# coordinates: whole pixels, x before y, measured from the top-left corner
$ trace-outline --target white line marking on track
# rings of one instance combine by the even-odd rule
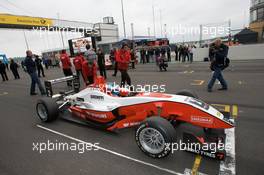
[[[175,172],[175,171],[164,168],[161,167],[144,161],[133,158],[117,152],[101,147],[97,145],[92,144],[76,138],[70,136],[59,132],[45,127],[40,125],[37,125],[37,127],[50,132],[61,136],[77,142],[84,143],[88,145],[98,149],[109,153],[126,159],[142,164],[159,170],[162,171],[172,174],[179,175],[184,175],[181,173]]]
[[[184,175],[193,175],[192,172],[192,170],[187,168],[184,170]],[[200,172],[197,172],[197,175],[208,175]]]
[[[0,93],[0,96],[8,95],[8,92],[2,92],[4,93]]]
[[[226,138],[225,143],[226,145],[227,143],[231,145],[231,149],[230,150],[226,150],[226,156],[225,160],[220,162],[220,166],[219,175],[235,175],[236,173],[236,168],[235,151],[235,128],[230,128],[232,129],[225,129]]]

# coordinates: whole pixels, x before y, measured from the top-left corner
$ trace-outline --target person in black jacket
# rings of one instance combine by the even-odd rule
[[[118,62],[116,60],[116,52],[117,52],[116,48],[115,48],[111,50],[110,53],[110,58],[112,63],[114,67],[114,72],[112,76],[116,76],[118,71]]]
[[[141,63],[145,64],[146,62],[146,50],[143,48],[140,52],[140,63]]]
[[[178,60],[179,60],[180,63],[182,59],[183,62],[184,53],[184,49],[182,45],[180,45],[178,50],[179,54]]]
[[[36,64],[32,57],[33,57],[33,55],[31,51],[29,49],[27,52],[26,50],[26,55],[27,55],[25,59],[24,64],[26,68],[27,72],[30,76],[31,78],[31,82],[30,95],[37,95],[37,93],[35,91],[35,85],[37,84],[42,95],[45,95],[46,94],[44,89],[41,83],[41,82],[38,77],[36,71]]]
[[[132,48],[130,52],[131,57],[131,61],[132,69],[135,69],[136,59],[137,57],[134,50]]]
[[[42,59],[38,57],[40,56],[36,55],[35,56],[35,60],[38,72],[38,77],[41,77],[41,72],[42,74],[42,76],[45,77],[44,70],[42,64]]]
[[[225,65],[225,61],[227,57],[229,48],[224,44],[222,43],[221,39],[217,39],[211,46],[210,49],[212,61],[211,62],[211,68],[214,72],[212,77],[208,84],[208,92],[212,92],[212,88],[217,78],[219,80],[222,86],[223,87],[217,90],[227,90],[228,88],[227,84],[224,78],[223,79],[222,70],[224,69]]]
[[[179,49],[177,45],[175,47],[175,61],[178,61],[178,55]]]
[[[105,66],[105,56],[101,49],[98,49],[97,57],[98,59],[97,61],[100,73],[100,75],[104,77],[105,79],[107,78]]]
[[[19,67],[17,63],[12,59],[10,61],[10,70],[11,70],[13,74],[15,79],[20,79],[20,77],[18,71],[18,67]]]
[[[168,62],[171,62],[171,49],[168,45],[167,50],[166,48]]]
[[[2,77],[3,82],[4,81],[8,81],[8,77],[6,73],[6,66],[0,59],[0,73]]]
[[[155,51],[155,60],[157,67],[159,64],[159,60],[161,52],[159,48],[156,48]]]

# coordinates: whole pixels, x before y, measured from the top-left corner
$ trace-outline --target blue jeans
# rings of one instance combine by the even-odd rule
[[[37,84],[41,93],[41,94],[45,94],[45,91],[40,81],[36,72],[32,72],[34,73],[29,73],[29,74],[31,78],[31,87],[30,91],[31,95],[33,93],[35,93],[35,85]]]
[[[223,88],[227,88],[227,84],[223,77],[221,68],[220,68],[216,66],[214,68],[214,72],[212,77],[209,83],[208,84],[208,89],[212,89],[213,86],[217,78],[219,80]]]

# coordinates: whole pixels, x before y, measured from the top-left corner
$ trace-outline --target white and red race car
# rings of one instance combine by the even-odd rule
[[[39,99],[36,105],[36,110],[40,119],[45,122],[50,122],[55,120],[59,116],[75,122],[80,122],[111,131],[115,131],[124,128],[138,126],[135,136],[139,148],[149,156],[157,158],[165,157],[171,152],[165,144],[175,142],[175,130],[172,123],[176,121],[180,121],[185,122],[208,129],[222,129],[234,127],[234,124],[228,116],[224,115],[213,107],[198,99],[197,95],[187,90],[181,91],[176,94],[172,94],[145,92],[134,93],[128,90],[120,89],[104,82],[104,80],[99,78],[96,83],[76,93],[68,94],[59,94],[55,95],[47,93],[54,98],[45,98]],[[51,92],[51,84],[62,80],[52,80],[45,82],[47,92]],[[63,81],[70,81],[64,78]]]

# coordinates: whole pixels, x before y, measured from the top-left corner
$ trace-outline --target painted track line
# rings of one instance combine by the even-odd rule
[[[201,163],[202,158],[201,155],[196,155],[195,159],[191,173],[193,175],[198,175],[198,171]]]
[[[45,127],[40,125],[35,125],[39,128],[52,133],[69,139],[77,142],[84,143],[95,148],[106,152],[123,158],[139,163],[145,165],[159,170],[165,172],[176,175],[184,175],[181,173],[175,172],[175,171],[164,168],[161,167],[144,161],[136,159],[120,153],[104,148],[97,145],[92,144],[79,139],[73,137],[59,132]]]
[[[227,143],[231,144],[231,149],[226,151],[226,156],[225,160],[220,162],[220,166],[219,175],[235,175],[236,173],[236,168],[235,151],[235,128],[230,128],[232,129],[225,129],[226,138],[225,143],[226,145]]]

